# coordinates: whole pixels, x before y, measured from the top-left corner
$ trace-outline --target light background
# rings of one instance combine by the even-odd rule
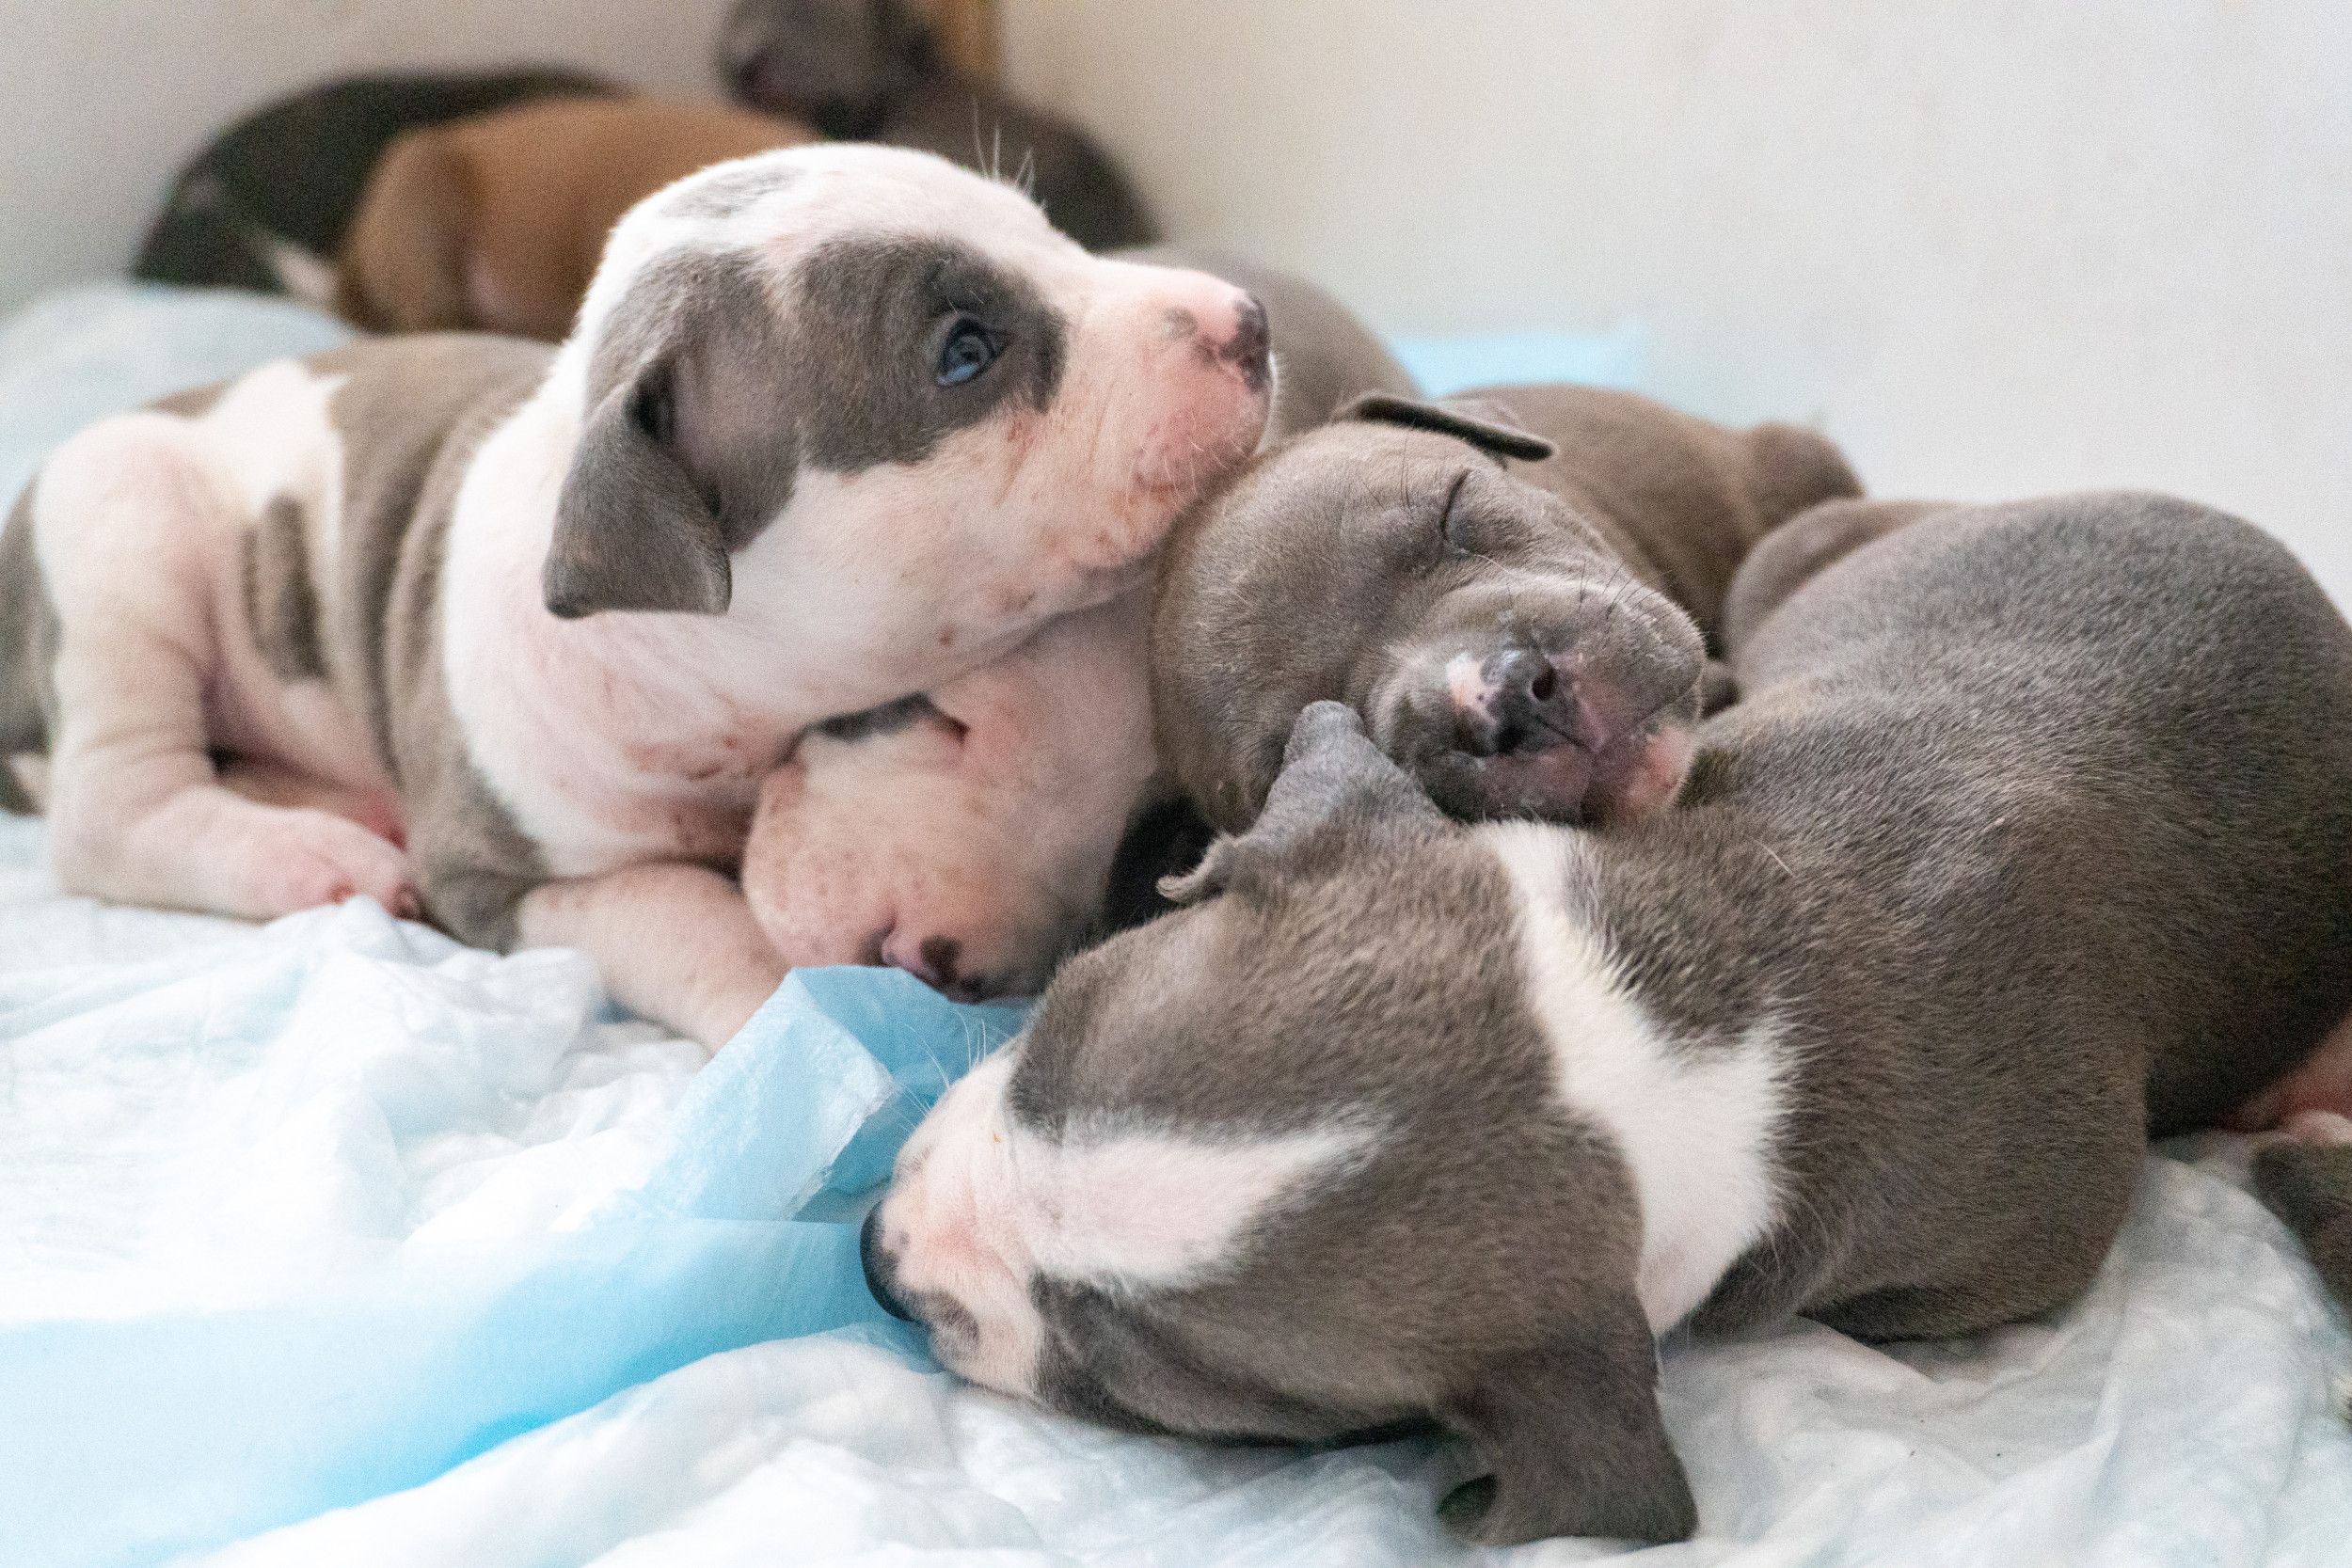
[[[1124,160],[1176,235],[1238,245],[1311,273],[1392,333],[1645,325],[1654,390],[1717,418],[1807,420],[1842,443],[1876,491],[1982,499],[2111,483],[2166,488],[2246,513],[2281,535],[2352,605],[2352,7],[2340,0],[1000,0],[1007,79],[1088,124]],[[122,267],[179,162],[240,108],[339,71],[547,59],[596,68],[664,91],[710,95],[707,51],[727,0],[0,0],[0,310],[44,286]]]

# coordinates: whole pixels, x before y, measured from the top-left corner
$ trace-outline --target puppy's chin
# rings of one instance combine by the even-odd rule
[[[1696,750],[1695,733],[1685,716],[1661,715],[1595,752],[1571,743],[1481,757],[1455,751],[1420,761],[1417,771],[1435,802],[1451,816],[1467,820],[1534,818],[1556,822],[1611,826],[1638,820],[1672,803],[1687,775]]]

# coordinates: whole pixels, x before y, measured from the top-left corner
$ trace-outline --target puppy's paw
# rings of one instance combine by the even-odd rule
[[[274,811],[237,882],[230,901],[242,912],[264,919],[367,895],[402,919],[421,919],[422,904],[410,881],[405,855],[395,845],[353,822],[325,811],[304,808]]]

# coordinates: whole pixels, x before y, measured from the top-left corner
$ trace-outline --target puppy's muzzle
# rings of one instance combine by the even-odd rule
[[[860,1233],[860,1259],[867,1287],[876,1301],[884,1310],[901,1321],[916,1322],[915,1314],[908,1308],[897,1290],[897,1261],[881,1238],[881,1208],[879,1204],[867,1215]]]
[[[1583,700],[1576,680],[1562,672],[1553,659],[1533,649],[1515,648],[1488,656],[1478,667],[1475,680],[1453,685],[1455,748],[1478,757],[1520,753],[1571,743],[1595,752],[1605,747],[1610,737],[1591,705]]]

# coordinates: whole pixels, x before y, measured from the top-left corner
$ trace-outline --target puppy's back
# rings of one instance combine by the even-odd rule
[[[2002,798],[2031,798],[2047,781],[2074,798],[2084,830],[2062,852],[2086,859],[2084,875],[2116,890],[2092,915],[2161,1029],[2149,1066],[2149,1129],[2156,1134],[2211,1122],[2293,1064],[2352,1006],[2352,629],[2290,552],[2249,523],[2192,503],[2147,494],[2093,494],[1937,513],[1855,551],[1798,590],[1768,619],[1736,663],[1742,690],[1766,695],[1785,681],[1831,696],[1830,715],[1851,714],[1858,744],[1895,745],[1879,733],[1899,706],[1913,802],[1961,834],[2001,830]],[[1970,872],[1958,842],[1947,851],[1956,876]]]

